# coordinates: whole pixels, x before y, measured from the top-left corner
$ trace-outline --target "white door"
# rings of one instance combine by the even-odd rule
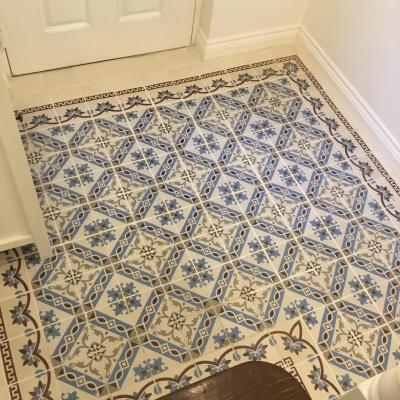
[[[9,62],[14,75],[69,66],[145,53],[186,46],[190,44],[195,6],[195,0],[2,0],[1,17]]]

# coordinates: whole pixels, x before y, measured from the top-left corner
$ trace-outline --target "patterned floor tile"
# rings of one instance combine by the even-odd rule
[[[11,398],[50,398],[68,400],[96,398],[119,399],[156,398],[238,364],[255,360],[271,362],[291,373],[315,399],[332,399],[361,381],[399,363],[400,250],[399,189],[296,55],[193,77],[72,100],[16,112],[22,140],[53,250],[53,258],[41,260],[34,245],[0,254],[3,288],[0,303],[0,348]]]
[[[375,374],[372,361],[376,350],[378,352],[380,336],[387,328],[380,326],[381,319],[379,315],[360,306],[358,306],[347,301],[344,301],[318,310],[316,310],[316,318],[321,321],[320,329],[317,325],[312,328],[312,332],[315,331],[315,337],[321,350],[325,352],[325,357],[327,357],[329,364],[351,372],[362,377],[367,378]]]

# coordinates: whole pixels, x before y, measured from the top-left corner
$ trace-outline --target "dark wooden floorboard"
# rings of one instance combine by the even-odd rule
[[[284,370],[274,365],[264,362],[247,362],[234,367],[200,381],[180,390],[163,397],[162,400],[251,400],[311,400],[308,394],[299,382]]]

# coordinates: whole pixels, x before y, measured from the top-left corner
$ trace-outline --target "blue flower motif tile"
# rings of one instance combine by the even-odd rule
[[[50,396],[67,400],[132,396],[136,399],[156,398],[245,361],[267,361],[286,369],[309,390],[312,398],[335,398],[357,383],[399,363],[400,235],[398,188],[353,129],[296,55],[186,79],[92,96],[16,112],[22,141],[53,250],[51,259],[41,260],[35,246],[24,246],[20,252],[0,254],[4,291],[1,299],[0,328],[6,334],[1,351],[10,379],[7,385],[18,385],[22,398]]]

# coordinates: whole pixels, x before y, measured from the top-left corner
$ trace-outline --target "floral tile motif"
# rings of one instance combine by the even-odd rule
[[[53,257],[42,261],[33,245],[0,254],[3,288],[0,300],[0,347],[10,399],[154,399],[243,362],[256,360],[274,363],[293,375],[315,399],[333,399],[357,383],[400,362],[400,232],[400,190],[298,57],[291,56],[172,82],[124,90],[17,111],[16,116],[38,198],[53,249]]]

